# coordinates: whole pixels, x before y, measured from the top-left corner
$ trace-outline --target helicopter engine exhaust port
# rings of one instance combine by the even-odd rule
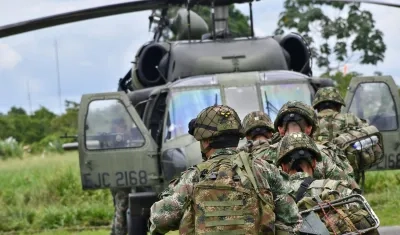
[[[133,83],[139,88],[143,88],[156,86],[165,84],[166,83],[164,74],[160,74],[160,71],[165,70],[164,68],[158,68],[159,65],[164,56],[168,56],[167,51],[162,45],[156,43],[152,43],[147,45],[143,46],[136,57],[136,63],[134,66],[132,73],[134,79]]]
[[[279,41],[280,45],[285,49],[290,56],[290,65],[289,69],[298,72],[302,73],[306,75],[310,75],[311,70],[311,66],[309,63],[310,58],[310,54],[309,47],[301,36],[300,36],[296,34],[292,33],[290,34],[285,36],[280,40]]]

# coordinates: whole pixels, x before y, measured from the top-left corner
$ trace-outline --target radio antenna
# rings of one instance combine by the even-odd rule
[[[60,116],[62,113],[62,108],[61,93],[60,78],[59,65],[58,50],[58,46],[56,38],[54,43],[55,49],[56,65],[57,78],[58,94],[59,102]]]

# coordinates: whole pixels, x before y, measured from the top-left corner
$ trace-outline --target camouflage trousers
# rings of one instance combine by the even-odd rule
[[[129,193],[131,192],[131,188],[120,188],[116,189],[111,189],[112,197],[113,195],[114,207],[114,214],[112,222],[111,235],[125,235],[128,233],[127,224],[127,220],[126,213],[128,208],[129,202]]]

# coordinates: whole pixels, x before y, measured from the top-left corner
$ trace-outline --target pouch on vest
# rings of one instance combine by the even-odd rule
[[[212,235],[233,234],[273,234],[275,218],[272,194],[269,190],[261,196],[257,192],[253,185],[254,177],[251,169],[249,175],[247,169],[250,169],[248,160],[249,153],[240,152],[242,156],[247,157],[246,162],[242,162],[239,154],[232,156],[225,156],[221,158],[209,159],[205,165],[198,167],[201,174],[199,182],[195,184],[192,197],[193,201],[192,206],[189,207],[191,211],[186,211],[186,218],[192,218],[194,222],[192,227],[195,229],[185,229],[191,232],[185,234],[207,234]]]
[[[327,186],[319,195],[311,197],[305,197],[297,203],[300,213],[303,217],[311,211],[315,212],[331,233],[336,234],[360,233],[361,234],[377,229],[379,226],[379,220],[368,203],[363,196],[356,194],[341,198],[340,193],[334,189],[339,185],[337,181],[328,180]]]
[[[333,143],[343,150],[346,154],[350,163],[355,171],[361,171],[366,170],[370,168],[375,165],[379,164],[384,158],[383,151],[383,139],[381,134],[375,126],[371,125],[370,126],[354,129],[348,130],[332,140]]]

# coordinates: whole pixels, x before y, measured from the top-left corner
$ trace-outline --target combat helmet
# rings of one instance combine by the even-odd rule
[[[281,126],[285,119],[289,118],[288,119],[292,118],[296,121],[296,116],[295,114],[299,115],[305,119],[312,127],[311,133],[310,135],[311,137],[316,130],[318,121],[317,116],[313,108],[310,106],[300,101],[289,101],[282,106],[278,113],[276,118],[274,122],[274,126],[275,130],[278,130],[278,126]]]
[[[243,130],[240,119],[238,115],[234,109],[228,106],[224,105],[216,105],[205,108],[201,111],[196,118],[191,120],[189,124],[189,129],[188,133],[194,136],[197,141],[214,138],[223,134],[227,134],[235,136],[243,137]]]
[[[250,131],[251,131],[257,128],[265,128],[269,131],[274,132],[274,127],[272,122],[270,118],[266,113],[259,111],[255,111],[250,113],[245,116],[242,123],[243,129],[244,134],[248,135]]]
[[[299,155],[306,158],[310,156],[310,154],[315,157],[318,162],[322,160],[321,154],[318,148],[312,138],[302,132],[295,132],[284,136],[278,145],[277,152],[278,158],[277,156],[276,165],[279,166],[286,156],[290,156],[295,150],[303,150],[298,152]]]
[[[345,103],[337,88],[333,87],[323,87],[325,88],[320,88],[316,93],[312,104],[315,109],[319,104],[320,104],[324,102],[332,102],[340,104],[344,106],[345,106]]]

